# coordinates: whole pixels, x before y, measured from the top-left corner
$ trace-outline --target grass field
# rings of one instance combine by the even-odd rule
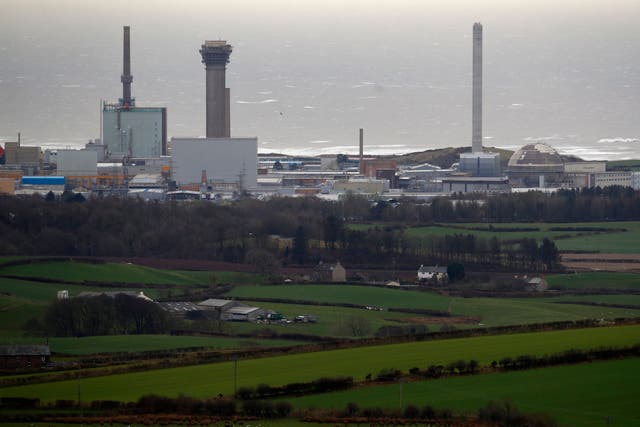
[[[74,261],[61,261],[59,262],[45,262],[4,267],[0,267],[0,274],[23,276],[38,277],[68,281],[86,281],[134,283],[184,285],[206,285],[212,282],[219,283],[251,284],[260,283],[264,280],[261,276],[252,273],[192,271],[162,270],[126,263],[114,263],[96,264]]]
[[[248,304],[274,310],[289,319],[293,319],[296,315],[313,315],[317,317],[317,323],[294,323],[283,325],[274,324],[264,325],[242,322],[230,323],[231,330],[236,333],[244,333],[267,328],[275,330],[280,333],[296,333],[340,337],[353,337],[352,333],[348,326],[349,318],[355,318],[364,319],[368,326],[368,335],[374,334],[379,327],[387,325],[399,325],[398,319],[412,317],[416,315],[401,313],[396,313],[330,306],[317,306],[290,304],[284,304],[244,300],[242,301]],[[440,325],[430,326],[431,330],[438,330]]]
[[[361,381],[368,373],[375,374],[385,368],[396,368],[405,371],[415,366],[422,367],[432,364],[444,364],[461,359],[476,359],[483,365],[506,356],[555,353],[574,348],[592,348],[598,346],[626,346],[639,342],[640,325],[543,332],[408,343],[299,354],[239,361],[237,365],[237,386],[254,386],[258,384],[280,385],[292,382],[313,380],[323,376],[350,375]],[[83,379],[79,381],[65,381],[16,387],[0,388],[0,396],[38,397],[44,401],[60,399],[76,399],[79,382],[82,388],[83,398],[88,401],[100,399],[130,401],[149,393],[173,396],[184,394],[200,397],[232,393],[234,385],[234,362],[222,363],[167,369]]]
[[[74,355],[84,355],[98,353],[135,352],[187,348],[197,347],[226,349],[231,348],[278,347],[301,344],[298,342],[283,340],[213,337],[154,335],[121,335],[117,336],[98,336],[77,338],[73,337],[55,337],[47,339],[52,352]],[[44,339],[25,338],[12,340],[13,343],[42,343]]]
[[[512,240],[526,237],[540,239],[547,237],[554,239],[559,249],[565,251],[596,251],[604,253],[640,253],[640,222],[634,221],[620,222],[568,223],[497,223],[491,224],[497,228],[538,228],[538,231],[497,232],[478,230],[474,230],[470,228],[488,227],[488,223],[466,223],[456,224],[456,228],[447,226],[436,226],[414,227],[406,229],[405,233],[406,237],[419,239],[455,234],[472,234],[478,237],[489,239],[494,236],[502,240]],[[558,228],[576,227],[605,228],[613,230],[626,229],[626,231],[616,231],[608,233],[587,234],[583,232],[569,231],[550,231],[553,227]],[[353,229],[364,229],[376,226],[384,227],[384,224],[350,224],[349,227]]]
[[[445,311],[450,308],[453,315],[479,317],[483,326],[494,326],[597,318],[635,317],[640,316],[640,310],[571,305],[554,304],[545,298],[472,298],[448,297],[429,292],[413,291],[386,288],[340,285],[264,285],[235,287],[228,295],[240,299],[249,299],[253,297],[285,298],[297,300],[318,301],[333,303],[350,303],[388,308],[418,308]],[[317,308],[309,305],[306,312]],[[259,303],[266,307],[268,303]]]
[[[90,286],[62,284],[35,282],[24,280],[4,278],[0,277],[0,293],[6,294],[27,300],[34,303],[48,303],[56,299],[58,290],[68,290],[71,297],[77,296],[80,292],[87,291],[113,291],[132,290],[130,289]],[[152,298],[157,298],[161,293],[165,293],[168,291],[152,288],[144,288],[143,291],[146,295]]]
[[[627,289],[640,290],[640,274],[617,272],[619,273],[605,272],[587,272],[583,273],[556,275],[548,275],[545,278],[549,284],[550,289]]]
[[[525,412],[550,414],[563,426],[607,426],[606,417],[611,417],[611,425],[618,427],[640,426],[640,413],[637,406],[640,389],[640,358],[631,359],[575,365],[525,371],[452,378],[402,384],[402,405],[413,404],[419,406],[430,405],[436,408],[448,408],[464,412],[474,412],[491,400],[509,399]],[[400,384],[393,384],[384,386],[368,387],[334,393],[308,396],[287,400],[297,407],[344,408],[347,402],[357,403],[361,407],[378,407],[400,408]]]
[[[35,304],[31,301],[13,296],[0,295],[0,341],[6,341],[13,337],[19,337],[23,335],[22,326],[26,320],[34,316],[42,314],[46,307],[44,304]]]

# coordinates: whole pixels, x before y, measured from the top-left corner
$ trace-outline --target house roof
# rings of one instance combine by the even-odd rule
[[[341,264],[338,262],[334,264],[328,263],[323,263],[321,260],[314,268],[315,271],[332,271],[337,267]]]
[[[418,271],[420,273],[447,273],[447,267],[431,266],[421,266]]]
[[[227,310],[226,309],[226,313],[234,314],[247,315],[257,310],[262,310],[258,307],[233,307]]]
[[[50,349],[48,345],[0,345],[0,356],[36,356],[49,355],[51,354]]]
[[[219,299],[215,299],[211,298],[206,300],[199,303],[198,304],[199,306],[214,307],[218,308],[223,307],[229,304],[234,302],[233,300]]]
[[[180,312],[199,311],[202,309],[197,305],[191,302],[164,302],[159,305],[165,310],[171,312]]]

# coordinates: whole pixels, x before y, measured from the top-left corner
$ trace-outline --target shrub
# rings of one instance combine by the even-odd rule
[[[393,381],[398,379],[403,374],[400,370],[392,368],[387,368],[381,370],[376,377],[376,380],[381,381]]]

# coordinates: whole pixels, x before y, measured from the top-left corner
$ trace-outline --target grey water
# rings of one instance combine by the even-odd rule
[[[634,19],[640,16],[640,2],[620,0],[607,1],[525,2],[516,6],[507,1],[451,2],[399,0],[395,2],[284,1],[159,1],[0,0],[0,142],[14,140],[21,131],[23,144],[75,149],[99,135],[101,100],[114,102],[121,96],[122,26],[131,24],[133,91],[138,106],[167,106],[169,136],[202,136],[204,132],[204,70],[198,51],[204,39],[226,39],[235,47],[226,73],[232,99],[232,136],[258,136],[260,152],[283,152],[295,154],[357,153],[358,128],[365,128],[365,152],[372,154],[402,153],[451,146],[471,146],[471,33],[473,21],[481,21],[484,26],[484,145],[513,149],[532,142],[546,142],[562,152],[588,159],[640,158],[640,31]]]

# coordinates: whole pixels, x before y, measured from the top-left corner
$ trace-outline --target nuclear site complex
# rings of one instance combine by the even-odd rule
[[[605,161],[586,161],[561,155],[550,145],[539,143],[526,145],[508,157],[483,146],[482,119],[483,95],[483,25],[474,23],[472,42],[472,131],[470,148],[459,154],[459,158],[450,165],[404,164],[388,157],[367,156],[365,130],[354,123],[353,145],[359,148],[358,157],[340,154],[309,157],[258,154],[258,136],[231,136],[230,92],[226,79],[226,69],[231,61],[233,46],[225,40],[205,40],[199,51],[204,69],[206,100],[202,115],[206,138],[182,135],[167,136],[171,127],[170,111],[163,107],[137,105],[133,92],[132,57],[130,48],[131,30],[127,25],[123,29],[122,98],[114,102],[101,102],[100,134],[80,150],[62,149],[42,151],[39,146],[22,146],[19,132],[16,140],[0,146],[0,193],[20,195],[72,192],[84,194],[111,194],[156,200],[173,199],[233,199],[241,195],[261,198],[275,196],[313,196],[334,199],[348,192],[391,198],[401,196],[425,198],[454,193],[525,191],[532,188],[549,191],[567,188],[602,187],[617,185],[640,188],[640,172],[609,170]]]

